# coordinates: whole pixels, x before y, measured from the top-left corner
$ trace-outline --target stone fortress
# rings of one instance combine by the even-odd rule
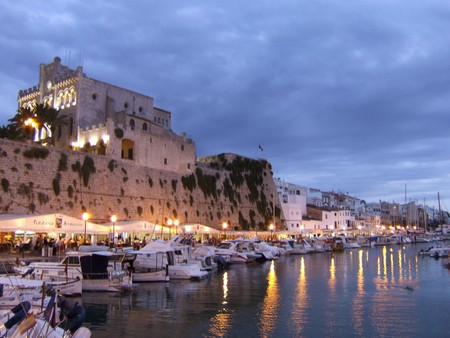
[[[83,72],[82,66],[72,70],[61,64],[60,57],[56,57],[52,63],[40,66],[39,84],[33,88],[19,92],[18,101],[19,107],[32,107],[40,102],[53,107],[71,119],[69,125],[58,130],[56,137],[56,145],[61,148],[83,149],[90,152],[103,154],[115,159],[122,159],[134,161],[138,165],[178,172],[185,172],[192,169],[196,160],[195,143],[184,134],[176,135],[171,128],[171,112],[155,107],[153,98],[87,77]],[[121,138],[110,137],[116,133],[124,134]]]
[[[113,213],[121,220],[145,220],[164,224],[168,218],[178,218],[181,223],[198,223],[220,229],[223,222],[227,222],[232,230],[266,230],[269,223],[275,221],[281,229],[282,213],[276,192],[270,165],[267,161],[251,159],[232,154],[222,154],[201,159],[196,158],[195,143],[184,134],[178,135],[171,129],[172,114],[168,111],[155,107],[153,98],[87,77],[80,66],[73,70],[61,64],[61,59],[56,57],[52,63],[40,66],[39,85],[19,92],[18,107],[32,107],[37,104],[44,103],[57,109],[69,118],[70,124],[55,131],[55,147],[47,147],[34,143],[23,143],[7,140],[0,140],[0,178],[2,186],[0,190],[0,213],[27,214],[62,213],[79,218],[82,212],[87,211],[93,221],[106,222]],[[44,130],[35,129],[35,141],[45,138]]]

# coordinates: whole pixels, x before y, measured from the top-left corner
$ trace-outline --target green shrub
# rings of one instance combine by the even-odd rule
[[[9,187],[10,185],[9,181],[5,178],[2,178],[1,183],[3,190],[5,193],[9,191]]]
[[[68,158],[66,154],[62,153],[61,154],[58,165],[58,171],[67,171],[68,166]]]
[[[124,131],[120,128],[116,128],[114,131],[115,136],[120,139],[124,136]]]
[[[61,176],[58,172],[56,176],[53,180],[52,183],[53,190],[56,196],[58,196],[60,193],[60,182]]]
[[[115,160],[111,160],[108,164],[108,167],[110,171],[111,172],[115,171],[114,170],[117,166],[117,162]]]
[[[48,156],[49,152],[49,150],[45,148],[32,148],[23,152],[23,156],[27,158],[44,159]]]

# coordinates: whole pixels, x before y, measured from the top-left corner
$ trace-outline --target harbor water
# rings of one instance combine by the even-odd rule
[[[450,333],[450,270],[443,266],[446,261],[416,255],[421,250],[436,244],[413,244],[345,250],[341,253],[327,253],[285,256],[276,261],[237,265],[233,265],[228,271],[214,272],[207,279],[200,281],[173,281],[166,283],[140,284],[134,291],[121,294],[85,292],[81,298],[87,314],[85,325],[90,328],[94,337],[304,337],[448,337]]]

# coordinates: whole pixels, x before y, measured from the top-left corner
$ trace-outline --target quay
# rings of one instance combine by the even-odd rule
[[[61,260],[64,256],[61,257],[57,256],[45,257],[40,254],[36,252],[14,252],[8,251],[10,252],[0,252],[0,274],[12,273],[14,265],[18,264],[18,262],[22,262],[27,265],[32,262],[40,261],[51,262],[56,262]]]

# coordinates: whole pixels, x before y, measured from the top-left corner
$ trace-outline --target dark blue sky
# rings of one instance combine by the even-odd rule
[[[172,111],[173,129],[178,133],[185,132],[196,141],[198,156],[229,152],[255,158],[264,157],[272,163],[275,175],[286,181],[323,190],[341,191],[369,201],[405,202],[405,184],[408,198],[436,206],[439,191],[443,208],[450,208],[450,75],[450,19],[450,3],[439,0],[360,1],[255,0],[207,1],[174,0],[170,1],[36,1],[1,1],[0,6],[1,47],[0,66],[0,124],[5,124],[17,111],[17,92],[38,84],[39,64],[51,62],[55,56],[60,56],[64,64],[73,68],[82,65],[87,76],[155,97],[155,105]]]

